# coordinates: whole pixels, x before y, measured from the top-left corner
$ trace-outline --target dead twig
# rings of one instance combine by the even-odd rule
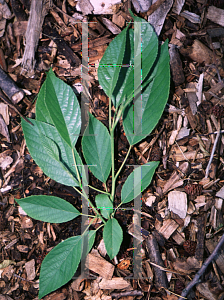
[[[204,273],[206,270],[208,266],[215,258],[222,246],[224,242],[224,234],[223,234],[216,247],[212,253],[206,260],[199,271],[197,273],[194,278],[183,291],[181,295],[182,296],[178,298],[178,300],[182,300],[184,298],[182,297],[186,297],[192,288],[197,284],[201,282],[200,278]]]
[[[153,263],[164,268],[163,260],[162,260],[158,244],[156,239],[153,235],[149,235],[147,239],[146,240],[146,246],[150,261],[151,264],[151,262]],[[154,265],[155,284],[157,288],[164,288],[168,289],[168,282],[166,274],[166,272],[165,272],[158,267],[155,267]]]
[[[220,136],[220,132],[221,126],[219,121],[218,126],[218,128],[217,133],[213,147],[212,152],[210,157],[209,162],[206,169],[205,178],[208,178],[209,172],[210,167],[214,156],[215,150]]]
[[[0,91],[0,99],[9,106],[17,113],[18,113],[20,117],[21,117],[27,122],[32,125],[34,125],[24,116],[23,116],[16,106],[16,105],[10,102],[4,94]]]
[[[122,297],[133,296],[143,296],[143,295],[142,291],[133,290],[135,291],[130,291],[118,293],[112,293],[111,295],[112,299],[118,299]]]

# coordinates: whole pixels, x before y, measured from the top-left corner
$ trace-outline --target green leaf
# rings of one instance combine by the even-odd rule
[[[123,30],[114,40],[121,42],[123,38],[123,45],[125,45],[125,50],[122,63],[122,68],[117,67],[119,74],[116,85],[113,82],[114,89],[108,88],[111,84],[113,76],[113,71],[110,76],[111,68],[110,65],[115,64],[116,60],[112,61],[113,57],[117,55],[117,49],[111,42],[99,64],[103,63],[104,67],[98,68],[98,76],[101,84],[107,94],[112,100],[116,109],[124,99],[133,98],[134,90],[134,77],[137,81],[141,80],[144,81],[151,69],[156,59],[158,51],[158,38],[152,26],[142,18],[134,17],[134,30],[129,28],[126,40],[123,37]],[[108,72],[108,75],[105,73]],[[108,65],[108,67],[104,66]]]
[[[60,160],[59,155],[59,150],[57,146],[54,141],[47,137],[42,134],[41,133],[40,138],[41,142],[45,150],[48,154],[48,155],[52,157],[56,160],[58,161]]]
[[[109,219],[111,214],[113,211],[113,205],[108,196],[104,194],[98,194],[95,199],[96,204],[98,209],[100,209],[100,211],[103,217],[107,219]]]
[[[103,230],[103,238],[107,252],[108,256],[109,254],[110,259],[113,259],[115,255],[116,256],[119,251],[123,238],[123,232],[121,227],[118,222],[115,218],[111,218],[113,219],[108,220]]]
[[[158,50],[158,39],[156,34],[152,26],[148,22],[141,18],[135,16],[134,19],[134,26],[137,26],[136,34],[134,34],[134,41],[130,41],[138,45],[139,50],[135,51],[135,56],[141,56],[142,58],[141,66],[135,66],[139,71],[139,68],[142,72],[142,82],[145,79],[152,67],[154,63],[157,56]],[[141,52],[139,48],[139,45],[141,45]]]
[[[118,79],[119,74],[122,64],[123,60],[126,41],[127,30],[128,28],[127,26],[120,34],[115,37],[107,48],[102,59],[101,60],[98,69],[98,79],[100,84],[103,88],[105,93],[110,97],[111,97],[116,84]]]
[[[82,139],[82,148],[84,157],[89,168],[95,177],[101,181],[105,183],[110,173],[112,163],[111,160],[111,145],[110,136],[108,131],[106,127],[92,115],[89,113],[89,122]]]
[[[123,122],[124,130],[130,145],[134,145],[143,139],[150,134],[157,124],[162,114],[168,98],[169,92],[170,83],[169,60],[169,56],[167,42],[165,42],[161,47],[158,60],[155,65],[152,73],[147,79],[148,85],[143,89],[141,103],[141,116],[138,117],[141,122],[137,121],[134,125],[134,120],[139,120],[134,117],[135,109],[133,112],[133,103],[130,103],[123,113]],[[138,109],[136,109],[136,113],[138,113]]]
[[[96,233],[96,230],[91,230],[87,232],[89,241],[89,252],[92,248],[95,240]]]
[[[40,195],[30,196],[26,198],[16,201],[28,215],[34,219],[43,221],[44,222],[57,223],[61,223],[69,221],[75,218],[81,214],[75,207],[68,202],[60,198],[54,196]]]
[[[76,271],[80,262],[82,253],[82,236],[76,236],[66,239],[68,240],[63,241],[51,250],[49,254],[45,257],[41,265],[39,284],[40,284],[39,299],[43,298],[44,296],[66,284],[72,277]]]
[[[156,168],[158,167],[159,162],[153,162],[155,161],[144,164],[138,167],[129,175],[122,188],[121,195],[121,200],[122,204],[127,203],[131,201],[147,188],[149,184],[150,184]]]
[[[63,138],[70,146],[74,146],[79,136],[80,131],[81,127],[81,113],[79,104],[75,94],[70,86],[55,76],[55,75],[51,68],[47,75],[47,77],[39,92],[36,107],[36,120],[40,121],[54,125],[57,129],[59,133]]]
[[[76,169],[74,165],[73,152],[78,166],[79,173],[82,174],[82,162],[76,150],[70,147],[64,140],[58,132],[56,128],[46,123],[34,120],[30,120],[34,126],[31,125],[23,120],[21,122],[28,149],[32,157],[39,166],[47,176],[60,183],[65,185],[72,186],[79,186],[79,183],[77,177]]]
[[[84,235],[83,236],[83,244],[82,259],[84,259],[88,253],[92,248],[95,240],[96,234],[96,230],[89,230],[91,231],[86,231]],[[88,245],[85,245],[85,243],[88,243]]]

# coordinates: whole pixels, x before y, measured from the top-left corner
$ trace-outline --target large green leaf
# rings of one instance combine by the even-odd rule
[[[101,60],[98,69],[98,79],[100,84],[103,88],[108,97],[111,97],[114,89],[117,82],[119,73],[122,65],[123,60],[126,41],[127,31],[128,27],[126,27],[120,34],[115,37],[107,48],[102,59]]]
[[[32,157],[35,161],[40,167],[46,175],[50,177],[54,180],[65,185],[72,186],[79,186],[74,160],[75,159],[78,166],[79,173],[82,174],[82,162],[76,150],[68,145],[60,135],[55,127],[46,123],[34,120],[30,120],[33,124],[33,126],[23,120],[22,121],[22,126],[28,149]]]
[[[98,209],[100,209],[100,211],[103,217],[107,219],[109,219],[111,214],[113,211],[113,205],[108,196],[104,194],[99,194],[95,197],[95,201]]]
[[[103,230],[103,238],[105,245],[106,251],[107,249],[107,254],[109,255],[110,259],[112,259],[116,256],[119,251],[123,238],[123,232],[121,227],[118,222],[115,218],[111,218],[113,219],[108,220]]]
[[[75,207],[68,202],[58,197],[53,196],[41,195],[37,195],[33,196],[30,196],[26,198],[16,201],[28,215],[34,219],[43,221],[44,222],[57,223],[61,223],[69,221],[75,218],[81,214]]]
[[[138,17],[134,17],[134,31],[130,29],[129,39],[131,40],[129,42],[131,46],[129,48],[131,51],[129,64],[135,68],[130,68],[126,75],[122,85],[119,92],[116,97],[117,102],[120,103],[125,99],[128,100],[133,98],[133,96],[137,97],[138,91],[141,87],[141,83],[137,89],[136,85],[136,81],[138,84],[141,78],[142,83],[146,78],[154,64],[158,53],[158,39],[156,34],[152,26],[147,22],[145,20]]]
[[[49,293],[59,288],[70,280],[76,271],[80,262],[82,254],[82,236],[76,236],[66,239],[68,240],[63,241],[51,250],[44,259],[41,265],[40,276],[39,285],[40,283],[39,298],[40,299]]]
[[[155,161],[144,164],[138,167],[129,175],[122,188],[121,195],[121,200],[122,204],[127,203],[131,201],[147,188],[148,185],[150,184],[156,168],[158,167],[159,162],[153,162]]]
[[[89,122],[82,139],[82,148],[85,160],[89,168],[95,177],[101,181],[105,183],[109,175],[111,168],[111,145],[110,136],[108,131],[106,127],[92,115],[89,113]]]
[[[125,98],[128,99],[134,95],[134,77],[139,81],[139,78],[144,81],[150,70],[156,58],[158,50],[158,39],[151,25],[143,19],[134,16],[134,30],[129,28],[126,40],[123,38],[124,34],[123,30],[113,41],[119,41],[121,44],[121,39],[123,39],[123,45],[125,45],[125,50],[122,63],[122,68],[117,67],[119,74],[116,85],[113,84],[114,88],[111,93],[110,87],[114,72],[110,73],[112,69],[111,65],[117,63],[117,59],[113,61],[113,57],[116,57],[118,49],[111,42],[99,64],[104,66],[98,68],[98,75],[100,83],[109,97],[111,96],[114,106],[118,107]]]
[[[64,82],[55,76],[55,75],[51,68],[47,75],[47,77],[39,92],[36,107],[36,120],[48,123],[55,126],[60,134],[63,138],[69,145],[74,146],[78,138],[80,132],[81,126],[81,113],[79,104],[75,94],[69,85]]]
[[[130,103],[123,113],[123,124],[126,135],[130,145],[134,145],[150,134],[158,122],[162,114],[168,98],[169,92],[170,83],[169,60],[169,55],[168,51],[167,42],[165,42],[161,47],[158,60],[155,65],[152,74],[147,78],[148,84],[144,89],[142,93],[141,106],[141,114],[140,118],[141,122],[134,123],[134,116],[135,110],[138,114],[138,109],[133,110],[133,103]]]

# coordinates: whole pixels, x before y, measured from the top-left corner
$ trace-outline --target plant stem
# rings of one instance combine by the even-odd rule
[[[81,215],[84,216],[95,218],[97,217],[93,215],[87,215],[82,213]]]
[[[100,190],[90,185],[88,185],[88,187],[99,192],[107,195],[110,196],[110,193]]]
[[[114,152],[114,125],[110,132],[111,144],[111,152],[112,168],[112,184],[111,195],[111,199],[112,203],[113,203],[115,191],[115,169]]]
[[[115,116],[113,122],[112,126],[112,130],[114,130],[120,118],[123,111],[123,104],[121,104],[120,108],[118,110],[116,117]]]
[[[75,186],[72,187],[82,196],[87,200],[93,210],[96,215],[96,216],[100,218],[104,224],[106,224],[105,220],[103,218],[99,213],[91,201],[86,194],[84,190],[81,190],[84,192],[79,191]]]
[[[74,160],[75,169],[76,171],[79,184],[81,187],[81,180],[79,172],[77,165],[76,160],[74,153],[74,149],[72,147],[73,162]]]
[[[95,215],[94,219],[92,219],[87,227],[82,234],[83,236],[85,233],[89,228],[94,221],[97,217]],[[101,226],[103,226],[102,224]]]
[[[111,131],[111,97],[109,97],[109,131]]]
[[[127,153],[123,162],[122,163],[122,164],[117,172],[115,176],[115,182],[124,165],[128,157],[131,150],[132,146],[130,145]]]

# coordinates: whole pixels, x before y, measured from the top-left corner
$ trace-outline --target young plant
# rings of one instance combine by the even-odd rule
[[[123,233],[121,227],[116,219],[116,210],[123,204],[130,202],[142,192],[150,183],[159,162],[150,162],[136,168],[128,177],[122,188],[120,205],[114,208],[116,181],[126,161],[132,146],[139,142],[152,132],[161,116],[168,98],[170,80],[168,46],[166,41],[163,45],[159,45],[156,34],[150,24],[143,19],[134,16],[134,29],[130,28],[130,24],[110,43],[100,63],[98,70],[98,78],[100,84],[109,98],[109,128],[107,128],[91,114],[89,114],[89,122],[81,141],[84,163],[75,147],[81,128],[81,113],[78,100],[70,87],[55,76],[52,70],[48,72],[47,77],[40,90],[36,105],[36,119],[31,121],[33,126],[22,119],[22,126],[27,146],[32,157],[47,176],[60,183],[74,188],[83,198],[87,200],[95,215],[89,215],[90,222],[85,232],[81,235],[71,237],[57,245],[44,259],[41,266],[39,284],[39,299],[57,289],[69,281],[75,273],[82,258],[86,256],[93,246],[97,230],[88,230],[94,219],[100,218],[103,226],[103,237],[107,253],[112,260],[119,251],[123,238]],[[31,218],[46,222],[55,223],[67,222],[82,214],[77,209],[66,201],[58,197],[42,195],[43,196],[32,196],[16,201]],[[123,127],[130,146],[126,157],[119,169],[115,170],[114,140],[115,128],[122,117]],[[99,194],[95,198],[95,205],[85,192],[84,186],[95,189],[88,184],[84,168],[84,164],[88,166],[93,175],[104,184],[105,190],[98,190]],[[107,180],[111,173],[112,185],[110,191],[107,186]],[[88,247],[83,254],[84,239],[88,241]],[[114,106],[114,114],[112,118],[112,106]]]

